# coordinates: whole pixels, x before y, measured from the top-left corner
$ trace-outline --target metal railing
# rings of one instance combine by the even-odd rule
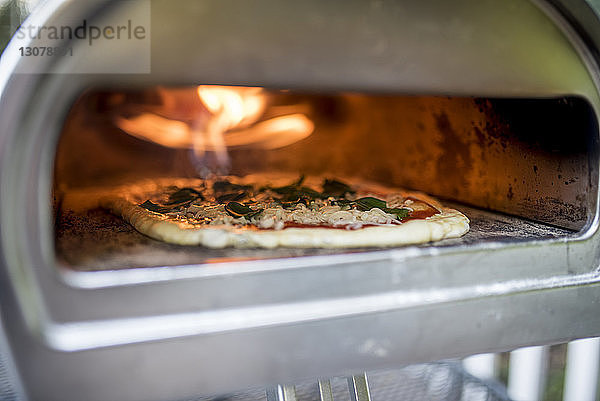
[[[508,396],[514,401],[540,401],[546,399],[555,399],[556,394],[549,396],[544,392],[550,387],[548,372],[549,346],[536,346],[514,350],[509,355],[507,389]],[[600,338],[589,338],[568,342],[564,367],[564,378],[562,383],[557,383],[563,387],[562,396],[562,401],[596,401],[598,392],[598,379],[600,356]],[[469,373],[484,380],[493,380],[499,378],[498,367],[499,354],[480,354],[463,359],[463,365]]]

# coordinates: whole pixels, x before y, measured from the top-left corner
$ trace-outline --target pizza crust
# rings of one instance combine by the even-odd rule
[[[170,219],[162,215],[148,211],[127,198],[114,195],[100,199],[100,205],[121,216],[140,232],[152,238],[165,242],[182,245],[197,245],[213,248],[235,247],[240,248],[250,248],[254,247],[265,248],[287,247],[306,248],[333,248],[384,247],[424,243],[463,236],[469,229],[469,219],[457,210],[439,207],[440,213],[425,219],[412,220],[396,225],[370,226],[358,229],[346,229],[317,227],[313,228],[300,228],[292,227],[279,230],[262,230],[252,227],[241,227],[220,225],[198,226]]]

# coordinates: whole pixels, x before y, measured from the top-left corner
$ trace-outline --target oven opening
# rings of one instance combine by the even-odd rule
[[[597,124],[590,104],[578,97],[542,99],[506,99],[400,95],[361,93],[320,93],[296,90],[277,90],[253,87],[203,85],[190,87],[158,87],[131,90],[117,89],[88,90],[74,103],[66,119],[56,152],[53,197],[55,220],[55,247],[58,265],[76,271],[93,271],[347,253],[370,251],[378,247],[342,249],[280,247],[272,249],[227,247],[221,249],[165,243],[142,234],[120,217],[101,207],[99,199],[108,190],[147,183],[185,180],[198,183],[257,174],[283,177],[339,180],[349,184],[365,181],[423,192],[464,213],[470,220],[470,231],[461,237],[416,246],[423,247],[469,246],[491,241],[505,243],[573,236],[585,229],[594,218],[598,161]]]

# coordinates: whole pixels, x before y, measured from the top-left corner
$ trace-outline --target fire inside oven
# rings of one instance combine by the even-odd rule
[[[485,242],[529,241],[569,236],[584,229],[593,217],[598,159],[595,140],[596,123],[589,103],[578,97],[515,99],[421,96],[363,93],[320,93],[247,87],[203,85],[184,87],[157,87],[141,89],[96,89],[85,92],[73,105],[64,123],[55,161],[54,191],[56,255],[61,266],[81,271],[193,264],[226,261],[369,251],[372,247],[343,250],[286,248],[270,249],[210,249],[199,246],[181,246],[160,242],[143,235],[119,217],[98,206],[98,194],[105,188],[159,179],[194,178],[200,179],[261,173],[279,173],[295,177],[305,176],[368,181],[425,192],[462,211],[471,221],[471,230],[463,237],[418,246],[470,246]]]

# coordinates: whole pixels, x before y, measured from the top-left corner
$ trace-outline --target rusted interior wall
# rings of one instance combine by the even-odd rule
[[[169,149],[128,135],[115,126],[113,117],[123,109],[123,103],[138,105],[142,104],[146,105],[153,103],[153,97],[147,93],[130,92],[126,93],[95,92],[84,94],[73,106],[66,119],[57,148],[54,179],[55,189],[65,190],[71,187],[79,187],[116,184],[149,177],[165,177],[174,175],[195,174],[188,160],[188,151]]]

